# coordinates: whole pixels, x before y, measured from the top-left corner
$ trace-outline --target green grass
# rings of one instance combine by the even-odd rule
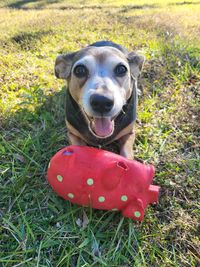
[[[200,1],[161,0],[111,1],[77,1],[46,1],[3,0],[0,4],[0,80],[1,84],[0,97],[0,172],[1,178],[0,219],[0,266],[54,267],[93,266],[177,267],[182,266],[195,267],[200,265],[199,246],[199,218],[200,162],[198,132],[200,69],[199,59],[200,49]],[[53,71],[55,57],[58,53],[77,50],[88,44],[100,39],[109,39],[124,45],[130,50],[140,50],[147,58],[141,81],[143,94],[139,102],[136,142],[134,146],[135,157],[156,165],[156,176],[153,182],[162,186],[159,205],[148,207],[145,216],[145,220],[140,224],[123,217],[119,213],[92,210],[72,205],[56,196],[46,181],[45,174],[49,160],[56,151],[67,144],[64,109],[64,98],[65,90],[63,82],[55,79]]]

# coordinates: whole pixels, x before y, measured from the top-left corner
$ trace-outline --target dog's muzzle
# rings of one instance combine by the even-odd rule
[[[98,116],[94,116],[92,122],[91,127],[94,133],[99,137],[104,138],[109,136],[113,133],[114,127],[114,123],[109,116],[106,116],[112,109],[114,105],[114,100],[110,97],[105,96],[100,94],[92,94],[90,98],[90,104],[92,109],[97,115]]]

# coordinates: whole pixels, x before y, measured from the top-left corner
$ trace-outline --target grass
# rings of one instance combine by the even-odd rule
[[[198,115],[199,109],[198,103],[200,79],[199,67],[200,1],[159,0],[111,1],[82,1],[78,0],[68,1],[40,0],[42,1],[4,0],[0,4],[1,27],[0,32],[0,80],[1,84],[0,99],[0,163],[1,186],[0,213],[1,217],[0,236],[0,265],[4,267],[25,266],[29,267],[94,266],[177,267],[181,266],[196,267],[200,265],[199,246],[199,192],[200,188],[199,177],[200,161],[198,137],[199,131]],[[139,103],[136,131],[135,157],[156,165],[156,176],[154,182],[162,187],[159,204],[148,208],[143,222],[139,224],[123,217],[119,213],[92,210],[72,205],[56,196],[46,181],[45,174],[49,160],[56,151],[67,144],[64,116],[64,99],[65,89],[62,81],[56,80],[53,73],[54,60],[58,53],[76,50],[99,39],[109,39],[124,45],[130,50],[140,50],[147,58],[141,81],[143,93]]]

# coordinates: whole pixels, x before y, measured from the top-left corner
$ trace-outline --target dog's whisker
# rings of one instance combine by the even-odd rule
[[[122,110],[121,110],[123,114],[126,114],[124,110],[123,111],[123,107],[122,106]]]

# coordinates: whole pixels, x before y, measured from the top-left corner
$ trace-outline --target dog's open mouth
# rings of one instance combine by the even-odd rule
[[[84,113],[86,118],[88,122],[88,127],[91,133],[98,138],[105,138],[109,137],[113,134],[115,125],[114,122],[114,118],[115,120],[116,116],[112,117],[90,117],[83,109],[83,113]]]
[[[114,130],[114,120],[113,120],[109,117],[100,117],[98,118],[93,118],[90,123],[90,127],[93,133],[97,136],[101,138],[105,138],[111,136]]]

